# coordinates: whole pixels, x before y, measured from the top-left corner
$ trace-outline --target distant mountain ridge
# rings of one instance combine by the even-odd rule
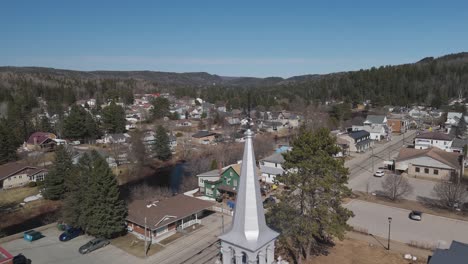
[[[150,82],[155,86],[161,88],[184,87],[207,87],[215,85],[220,86],[237,87],[270,87],[288,85],[299,85],[311,83],[315,83],[320,80],[333,78],[352,74],[359,71],[353,71],[324,74],[313,74],[294,76],[289,78],[273,77],[262,78],[252,77],[239,77],[221,76],[204,72],[191,72],[183,73],[152,71],[108,71],[104,70],[94,71],[84,71],[38,67],[17,67],[5,66],[0,68],[0,82],[2,79],[2,74],[8,73],[12,73],[16,75],[30,75],[41,78],[48,76],[55,78],[71,78],[83,81],[101,79],[117,79],[121,80],[130,79],[141,80]],[[422,65],[434,62],[438,62],[446,64],[464,64],[468,63],[468,52],[460,52],[462,53],[450,54],[436,58],[432,57],[426,57],[415,63],[405,64],[385,67],[393,67],[397,69],[402,67]]]

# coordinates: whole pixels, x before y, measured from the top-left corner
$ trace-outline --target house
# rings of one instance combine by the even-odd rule
[[[400,173],[406,172],[410,176],[441,180],[450,180],[454,177],[458,177],[462,172],[463,168],[461,164],[460,154],[456,153],[447,152],[435,147],[433,148],[421,149],[405,148],[401,149],[396,159],[395,168]]]
[[[342,142],[346,141],[349,147],[349,151],[352,152],[358,152],[356,153],[368,151],[367,150],[374,144],[370,138],[370,133],[364,130],[359,130],[355,131],[351,131],[346,134],[344,134],[337,136],[343,140]]]
[[[368,115],[365,121],[364,120],[364,125],[378,125],[376,124],[382,125],[386,125],[387,123],[387,117],[384,115]]]
[[[392,133],[405,133],[409,128],[409,124],[408,120],[404,119],[393,118],[389,118],[388,120],[387,118],[387,125]]]
[[[383,140],[383,139],[387,138],[387,134],[386,125],[378,124],[368,124],[370,125],[358,126],[352,126],[352,130],[355,131],[364,130],[370,133],[370,139],[377,141]]]
[[[240,173],[241,168],[241,164],[235,164],[229,166],[223,170],[218,179],[214,180],[204,180],[204,195],[211,198],[217,198],[223,194],[227,194],[228,196],[233,197],[237,194],[237,189],[239,182],[241,171]]]
[[[436,147],[443,150],[447,151],[451,151],[451,147],[454,136],[452,135],[439,132],[427,132],[417,135],[415,138],[415,149],[426,149],[432,147]]]
[[[468,146],[468,139],[463,139],[456,137],[455,137],[452,142],[451,149],[452,152],[461,153],[463,153],[463,148],[466,146]]]
[[[114,134],[107,134],[103,137],[102,142],[105,144],[120,143],[118,144],[127,143],[130,141],[130,135],[126,133],[118,133]]]
[[[419,108],[415,108],[413,109],[408,112],[409,116],[411,116],[413,118],[420,119],[418,118],[423,118],[429,114],[426,111],[418,109]]]
[[[31,166],[14,162],[11,162],[0,166],[0,189],[8,189],[23,186],[30,182],[43,181],[47,174],[47,170],[43,168],[39,167]]]
[[[56,142],[53,140],[57,138],[55,134],[47,132],[34,132],[34,133],[30,135],[30,136],[26,142],[26,148],[29,150],[36,150],[40,149],[47,150],[51,150],[55,148]]]
[[[127,230],[136,236],[141,239],[145,239],[145,225],[146,227],[147,239],[152,243],[156,243],[185,229],[191,226],[202,223],[203,217],[207,214],[207,210],[213,206],[213,203],[181,194],[175,196],[157,201],[139,200],[134,200],[128,203],[128,215],[126,219]]]
[[[267,183],[271,184],[275,183],[275,177],[278,175],[282,175],[284,172],[282,165],[285,161],[283,156],[281,152],[277,152],[265,158],[260,160],[259,165],[260,163],[260,168],[262,180],[263,181]]]
[[[177,122],[176,125],[178,127],[191,127],[192,125],[193,124],[189,121],[183,120],[181,120]]]
[[[219,134],[209,131],[205,130],[201,130],[196,133],[192,135],[192,139],[193,137],[195,141],[200,144],[209,144],[213,142],[215,142],[214,141],[218,135]]]
[[[205,193],[205,181],[208,181],[213,182],[219,180],[222,172],[222,170],[221,169],[221,173],[219,169],[215,169],[207,172],[201,173],[195,176],[198,178],[198,184],[200,193],[206,194]]]
[[[463,264],[467,263],[468,257],[468,245],[457,241],[452,241],[450,248],[446,249],[442,249],[438,248],[434,250],[433,255],[428,257],[428,264]]]

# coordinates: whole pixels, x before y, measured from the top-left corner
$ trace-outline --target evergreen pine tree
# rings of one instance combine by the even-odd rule
[[[86,119],[86,111],[82,107],[77,105],[73,105],[68,116],[64,119],[63,124],[63,133],[65,138],[76,139],[80,140],[86,138],[87,134]]]
[[[344,166],[344,162],[332,156],[340,151],[336,145],[336,138],[332,137],[328,129],[321,128],[314,132],[301,128],[300,134],[292,143],[292,151],[283,154],[285,160],[284,167],[286,173],[277,177],[277,181],[282,183],[289,187],[280,196],[281,203],[276,204],[267,214],[267,221],[272,227],[281,233],[280,242],[292,255],[296,263],[302,263],[317,254],[325,254],[333,238],[343,239],[346,231],[350,229],[346,221],[354,214],[342,206],[342,199],[351,193],[346,184],[348,177],[348,170]]]
[[[0,119],[0,164],[2,164],[7,163],[7,162],[16,160],[17,156],[16,153],[17,148],[21,145],[14,133],[12,133],[11,129],[7,122],[8,121],[4,119]]]
[[[127,213],[126,205],[120,197],[120,193],[117,181],[114,175],[110,169],[105,159],[99,155],[96,151],[91,152],[92,167],[89,173],[89,182],[84,199],[84,208],[83,213],[86,219],[83,221],[86,232],[94,236],[111,238],[122,233],[126,229],[124,224]]]
[[[70,154],[66,148],[62,145],[57,147],[55,154],[55,160],[54,164],[52,168],[49,172],[44,181],[44,198],[51,200],[58,200],[63,199],[67,189],[65,182],[65,179],[73,174],[73,165]]]
[[[125,130],[125,122],[126,124],[125,115],[125,111],[122,106],[117,105],[114,101],[112,101],[109,106],[108,106],[102,110],[102,117],[104,130],[108,132],[109,133],[123,133]]]
[[[166,130],[163,126],[159,125],[156,131],[156,137],[154,147],[155,152],[156,156],[159,160],[165,161],[170,159],[172,157],[172,153],[170,147],[169,137]]]

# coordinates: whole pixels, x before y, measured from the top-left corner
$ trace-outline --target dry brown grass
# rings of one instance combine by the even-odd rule
[[[0,221],[0,229],[7,228],[11,226],[23,223],[29,220],[39,216],[44,215],[55,212],[61,207],[62,203],[61,201],[38,200],[26,204],[24,207],[19,210],[10,213],[6,213],[2,214],[2,221]],[[47,222],[51,222],[54,220],[48,221],[47,219],[43,219]]]
[[[184,236],[184,235],[185,234],[181,233],[178,232],[160,241],[160,245],[161,244],[165,246]]]
[[[111,240],[111,244],[119,248],[128,253],[137,257],[143,258],[145,257],[144,248],[144,241],[137,238],[134,235],[130,234],[125,234],[127,235],[123,236]],[[152,255],[164,249],[165,248],[160,245],[156,244],[152,244],[149,249],[148,254],[148,256]]]
[[[19,203],[23,202],[24,198],[34,195],[39,193],[38,187],[19,187],[21,188],[17,188],[0,191],[0,206],[19,204]]]
[[[310,261],[309,264],[377,264],[375,263],[384,264],[405,264],[410,263],[406,260],[404,260],[402,255],[392,251],[388,251],[376,245],[370,247],[369,243],[353,239],[346,239],[342,241],[337,241],[335,247],[331,248],[329,256],[319,256]],[[422,260],[414,263],[427,263],[423,260]]]

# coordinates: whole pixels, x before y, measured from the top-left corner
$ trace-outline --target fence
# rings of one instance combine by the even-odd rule
[[[197,219],[194,219],[187,222],[185,222],[177,227],[179,228],[177,229],[181,229],[182,230],[190,226],[197,224],[201,224],[201,220]]]
[[[233,211],[230,209],[223,208],[215,206],[212,206],[211,210],[212,209],[214,211],[222,213],[228,215],[233,216]]]

